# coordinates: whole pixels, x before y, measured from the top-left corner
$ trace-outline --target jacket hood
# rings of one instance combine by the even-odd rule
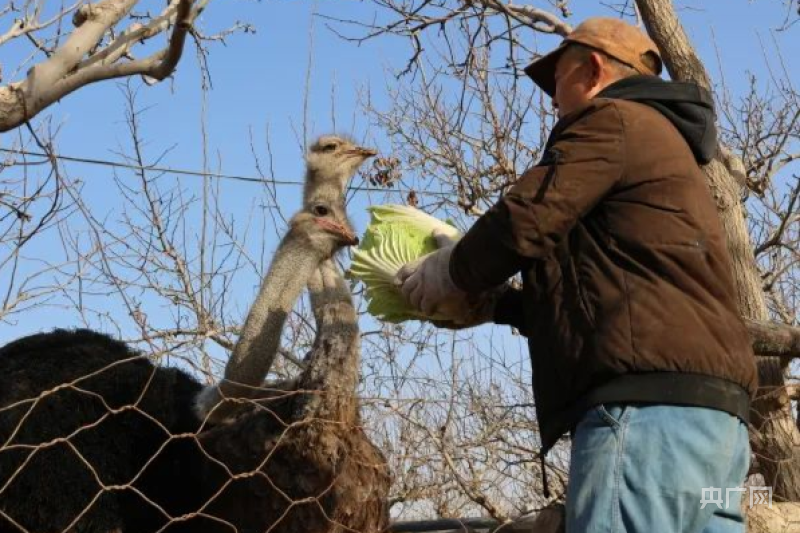
[[[654,76],[632,76],[613,83],[600,92],[596,97],[633,101],[647,105],[655,109],[671,121],[681,134],[691,149],[698,163],[707,164],[713,159],[717,149],[717,133],[713,100],[709,91],[693,83],[666,81]]]

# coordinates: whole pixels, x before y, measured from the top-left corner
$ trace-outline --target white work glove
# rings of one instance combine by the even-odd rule
[[[456,242],[444,234],[435,231],[432,235],[436,241],[439,249],[417,260],[407,264],[400,269],[395,278],[395,282],[400,288],[403,295],[409,304],[427,316],[434,316],[446,303],[461,299],[465,294],[456,287],[449,273],[449,261]]]
[[[493,320],[497,301],[508,288],[507,283],[477,294],[471,294],[458,289],[453,282],[449,272],[449,264],[451,255],[456,242],[446,234],[435,231],[432,235],[439,246],[438,250],[404,266],[396,275],[395,282],[401,286],[401,291],[409,304],[427,316],[432,317],[431,322],[437,327],[451,329],[461,329],[476,326]]]

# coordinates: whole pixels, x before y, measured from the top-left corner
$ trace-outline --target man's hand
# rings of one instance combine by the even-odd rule
[[[440,249],[402,267],[396,276],[395,283],[401,287],[401,291],[407,301],[414,307],[426,315],[431,316],[448,303],[462,298],[464,293],[456,287],[449,273],[449,262],[455,242],[446,235],[434,231],[433,236]]]
[[[469,294],[457,288],[450,277],[449,268],[450,257],[456,242],[446,235],[434,231],[433,236],[439,246],[438,250],[404,266],[397,274],[395,280],[406,300],[414,307],[428,317],[438,317],[432,323],[438,327],[452,329],[461,329],[476,326],[493,320],[496,302],[507,288],[505,284],[479,294]]]

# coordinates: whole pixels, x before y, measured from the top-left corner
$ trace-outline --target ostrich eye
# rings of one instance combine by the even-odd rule
[[[329,214],[329,210],[326,206],[319,204],[312,206],[312,212],[314,216],[320,217],[324,217],[328,215]]]
[[[322,148],[322,152],[330,153],[336,150],[337,146],[337,144],[333,143],[328,143],[330,144],[325,144]]]

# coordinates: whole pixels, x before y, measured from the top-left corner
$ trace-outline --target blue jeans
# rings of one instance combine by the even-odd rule
[[[610,404],[589,409],[576,427],[573,438],[566,506],[566,532],[572,533],[742,533],[746,530],[739,504],[746,493],[730,490],[726,508],[726,489],[741,488],[748,471],[750,452],[747,428],[738,418],[724,412],[705,408],[663,405]],[[714,500],[712,493],[702,488],[721,488],[722,506],[709,502],[702,509],[701,500]]]

